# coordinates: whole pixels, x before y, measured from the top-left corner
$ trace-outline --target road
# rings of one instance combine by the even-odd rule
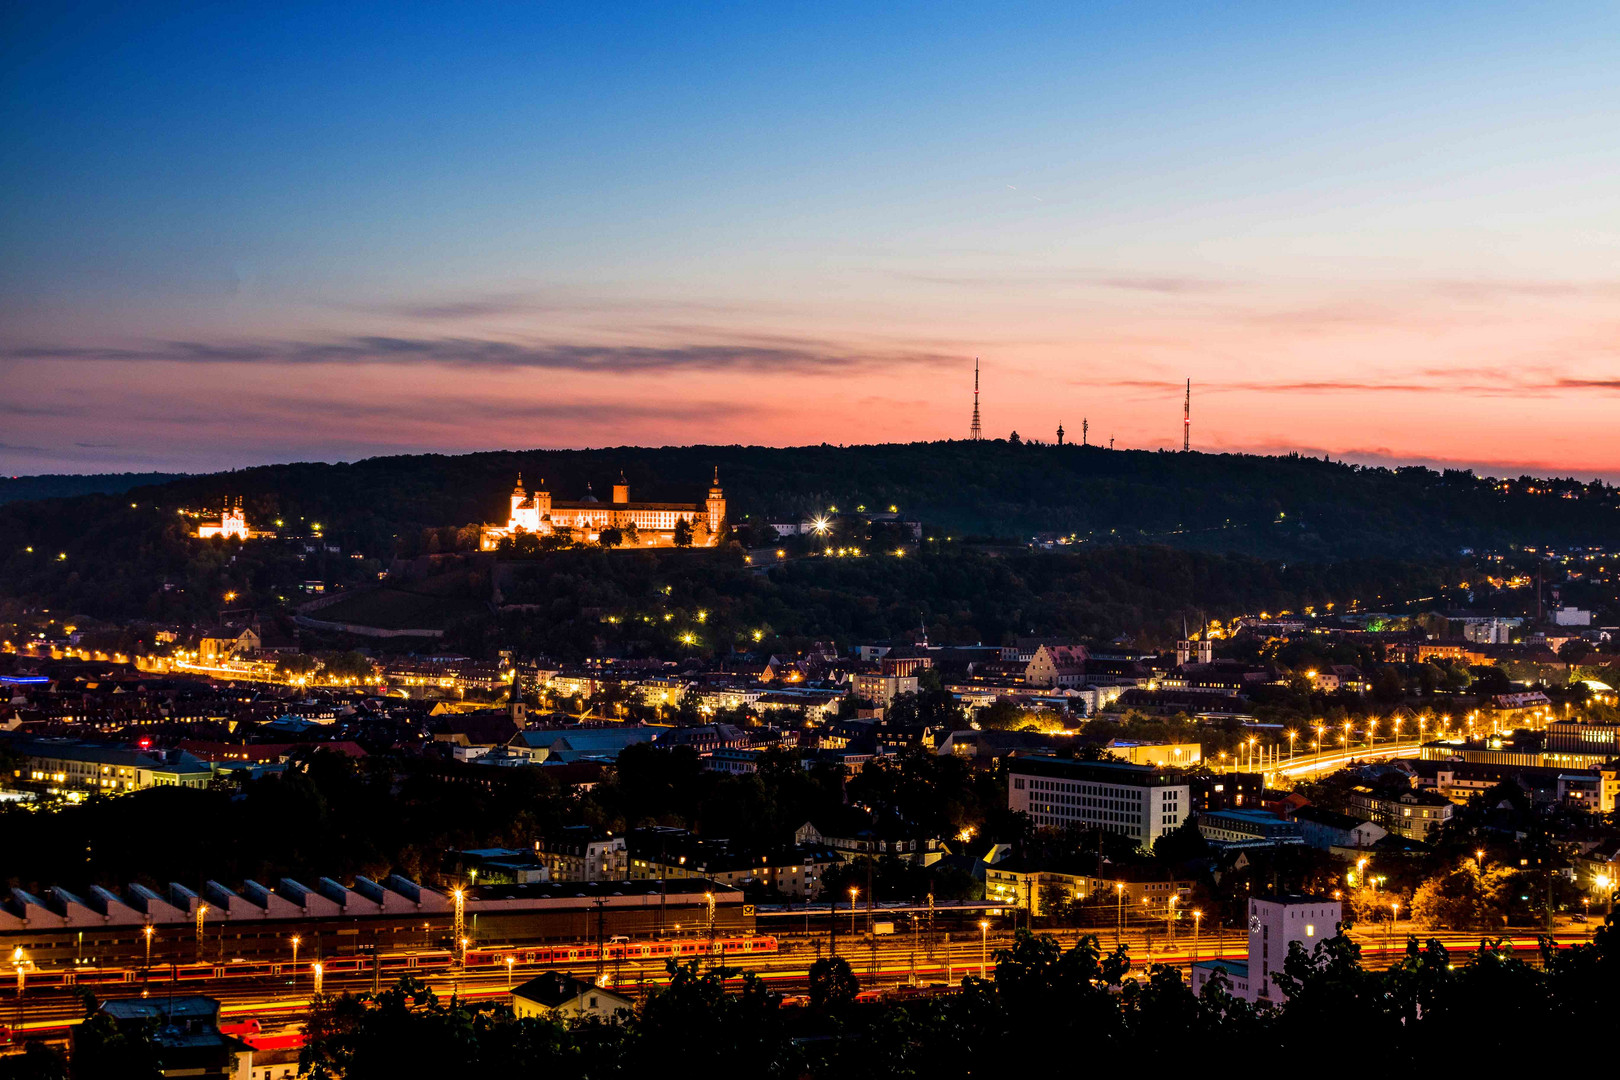
[[[1354,762],[1386,760],[1391,758],[1417,756],[1423,744],[1421,740],[1407,740],[1319,753],[1299,753],[1290,758],[1281,758],[1276,766],[1263,770],[1268,785],[1278,780],[1301,780],[1323,773],[1336,771]]]

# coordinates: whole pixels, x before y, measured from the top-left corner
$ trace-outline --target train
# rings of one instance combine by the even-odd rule
[[[776,936],[751,934],[711,939],[687,939],[660,941],[611,940],[605,944],[591,943],[545,946],[470,947],[467,951],[466,968],[505,966],[510,958],[513,964],[554,966],[597,962],[599,954],[604,961],[676,959],[683,957],[723,956],[727,957],[778,953],[780,946]]]
[[[312,965],[320,963],[323,977],[375,974],[392,978],[447,971],[457,967],[456,953],[442,948],[409,952],[376,954],[364,952],[314,958],[294,964],[290,959],[278,961],[236,960],[154,964],[149,970],[140,966],[43,968],[25,972],[25,991],[58,989],[112,987],[150,983],[194,983],[236,979],[310,978]],[[712,938],[641,941],[627,939],[534,946],[469,946],[462,963],[465,970],[592,964],[610,962],[710,957],[739,957],[778,953],[780,946],[776,936],[749,934]]]

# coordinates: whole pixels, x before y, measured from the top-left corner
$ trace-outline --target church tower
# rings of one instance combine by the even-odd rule
[[[710,536],[717,540],[725,515],[725,500],[718,478],[718,469],[716,465],[712,486],[708,492],[706,503],[706,518]]]
[[[629,502],[629,494],[627,481],[622,470],[620,476],[612,487],[612,496],[611,500],[613,504],[621,506]]]
[[[520,511],[527,500],[527,494],[522,481],[521,472],[518,472],[516,485],[510,497],[510,506],[509,521],[514,521],[518,519]]]

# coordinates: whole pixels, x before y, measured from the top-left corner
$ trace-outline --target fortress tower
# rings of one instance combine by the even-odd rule
[[[718,478],[718,469],[716,465],[712,485],[708,492],[705,504],[707,515],[707,522],[710,536],[717,538],[724,520],[726,503]]]

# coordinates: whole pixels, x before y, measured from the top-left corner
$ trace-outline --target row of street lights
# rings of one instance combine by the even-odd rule
[[[1280,744],[1261,744],[1258,736],[1251,735],[1240,744],[1240,750],[1230,756],[1230,770],[1235,773],[1241,769],[1251,771],[1258,766],[1262,771],[1277,768]],[[1337,729],[1319,721],[1310,728],[1317,736],[1309,744],[1311,754],[1320,759],[1335,749],[1329,732]],[[1337,736],[1337,750],[1342,752],[1350,749],[1357,734],[1353,721],[1344,721],[1342,733]],[[1380,720],[1371,717],[1362,733],[1366,738],[1365,747],[1376,745]],[[1288,745],[1287,763],[1295,759],[1301,732],[1292,729],[1285,732]],[[1402,726],[1407,722],[1395,716],[1391,721],[1391,743],[1400,743]],[[1416,717],[1419,743],[1426,737],[1431,720],[1426,717]],[[1437,735],[1449,734],[1451,717],[1446,715],[1440,718],[1434,729]],[[1469,735],[1474,732],[1476,713],[1469,713],[1467,721]],[[1228,753],[1221,751],[1218,756],[1221,768],[1227,768]]]

